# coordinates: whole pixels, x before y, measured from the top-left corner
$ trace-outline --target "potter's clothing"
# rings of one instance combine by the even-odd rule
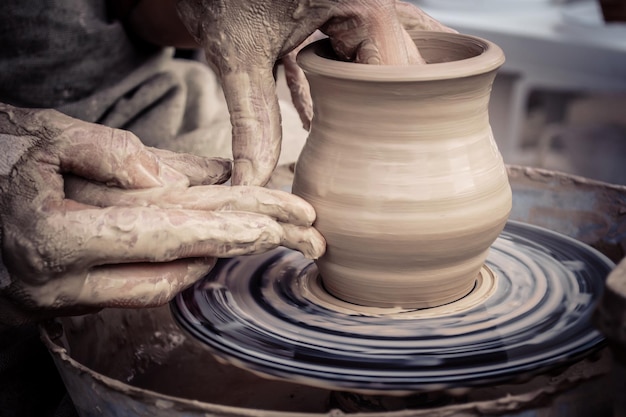
[[[7,103],[24,107],[54,107],[86,97],[101,88],[115,84],[155,53],[157,49],[128,36],[121,22],[111,19],[106,0],[31,0],[27,1],[5,0],[0,3],[0,97]]]
[[[230,144],[230,124],[224,99],[214,76],[205,65],[195,62],[172,59],[173,50],[158,48],[129,36],[122,23],[110,16],[106,0],[4,0],[0,5],[0,102],[26,107],[55,108],[73,117],[133,131],[148,145],[205,155],[228,156]]]
[[[0,102],[26,107],[53,107],[71,116],[87,121],[129,130],[136,134],[146,145],[207,156],[232,157],[230,120],[224,97],[215,76],[206,65],[193,61],[172,59],[173,49],[158,49],[128,35],[122,23],[111,18],[105,0],[3,0],[0,4]],[[293,162],[307,136],[292,105],[280,100],[285,140],[279,164]]]

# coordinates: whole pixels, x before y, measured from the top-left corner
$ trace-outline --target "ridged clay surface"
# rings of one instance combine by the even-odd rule
[[[316,227],[327,240],[327,253],[317,262],[326,290],[340,299],[364,306],[421,308],[442,305],[463,297],[470,291],[494,241],[504,226],[511,208],[511,192],[505,167],[493,137],[489,122],[488,105],[492,83],[497,69],[505,60],[501,49],[487,41],[460,34],[415,31],[412,36],[429,65],[379,66],[343,62],[333,59],[329,47],[321,41],[305,49],[298,58],[311,86],[314,109],[312,129],[296,166],[293,191],[313,205],[317,213]]]

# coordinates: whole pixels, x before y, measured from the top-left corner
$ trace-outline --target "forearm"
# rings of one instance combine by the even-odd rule
[[[135,34],[145,40],[156,45],[165,46],[173,46],[181,48],[197,48],[198,45],[189,33],[181,21],[176,10],[176,0],[109,0],[111,10],[115,16],[126,23],[129,29]]]

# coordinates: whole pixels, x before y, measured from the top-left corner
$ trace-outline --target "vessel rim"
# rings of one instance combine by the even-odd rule
[[[364,64],[337,60],[320,55],[324,50],[328,51],[330,47],[330,42],[328,38],[316,41],[302,49],[298,55],[297,60],[298,64],[306,74],[314,74],[339,79],[358,81],[370,81],[401,82],[442,80],[467,77],[483,74],[496,70],[503,65],[505,58],[503,50],[493,42],[476,36],[456,33],[414,30],[409,30],[412,40],[420,39],[424,41],[436,38],[467,45],[468,43],[483,50],[479,54],[468,58],[453,61],[438,63],[406,65],[380,65]]]

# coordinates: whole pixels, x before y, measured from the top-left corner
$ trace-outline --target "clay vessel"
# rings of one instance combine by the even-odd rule
[[[467,35],[415,31],[410,34],[429,65],[397,66],[369,65],[338,61],[327,41],[320,41],[304,49],[297,58],[310,83],[314,109],[311,132],[296,165],[293,192],[313,204],[318,216],[315,225],[327,240],[327,252],[317,263],[325,288],[336,297],[361,306],[424,308],[450,303],[469,293],[491,246],[503,228],[511,208],[511,192],[505,167],[495,142],[489,122],[488,109],[491,88],[497,69],[505,62],[502,50],[491,42]]]

